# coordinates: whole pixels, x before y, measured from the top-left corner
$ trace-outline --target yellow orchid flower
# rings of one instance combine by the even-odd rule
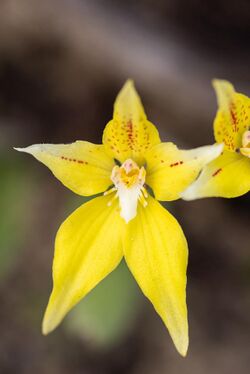
[[[34,145],[16,150],[29,153],[47,166],[64,185],[78,194],[86,196],[103,193],[80,207],[68,217],[59,229],[56,237],[53,270],[53,288],[43,321],[43,333],[46,334],[55,329],[72,307],[77,303],[119,264],[123,256],[143,292],[149,299],[167,327],[177,349],[181,355],[186,356],[188,344],[188,329],[186,299],[186,272],[188,252],[186,240],[181,228],[175,218],[160,205],[156,200],[174,200],[179,198],[181,193],[199,174],[203,166],[219,155],[223,149],[221,145],[206,146],[188,151],[179,149],[172,143],[161,143],[156,127],[148,121],[139,97],[134,87],[133,82],[129,80],[125,84],[115,101],[113,118],[107,125],[104,131],[102,146],[80,140],[68,145],[54,145],[46,144]],[[156,199],[147,191],[147,186],[151,187]]]
[[[219,107],[214,122],[214,132],[215,138],[218,143],[224,142],[224,152],[215,160],[205,167],[197,180],[187,188],[182,195],[183,199],[190,200],[206,197],[220,197],[231,198],[243,195],[250,190],[250,99],[246,96],[239,93],[235,92],[234,87],[229,82],[222,80],[214,80],[213,83],[216,93]]]

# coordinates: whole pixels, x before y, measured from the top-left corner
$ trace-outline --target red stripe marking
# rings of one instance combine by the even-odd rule
[[[236,116],[235,111],[234,113],[233,109],[231,109],[230,112],[232,119],[232,120],[235,125],[237,120]]]
[[[214,177],[219,174],[222,170],[222,168],[221,168],[217,170],[212,174],[212,177]]]
[[[237,132],[238,128],[237,130],[237,123],[238,123],[236,115],[237,115],[235,111],[236,109],[235,104],[232,102],[230,105],[230,113],[232,121],[233,132]]]

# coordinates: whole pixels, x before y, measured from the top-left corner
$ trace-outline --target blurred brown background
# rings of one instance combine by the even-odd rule
[[[54,236],[59,225],[73,209],[85,201],[63,187],[46,168],[30,157],[14,152],[11,147],[45,142],[64,143],[82,139],[100,143],[103,128],[111,117],[114,98],[127,78],[133,78],[142,97],[149,119],[158,126],[163,140],[173,140],[185,148],[213,143],[212,123],[216,109],[215,95],[211,86],[211,79],[215,77],[228,79],[242,92],[250,95],[250,3],[246,0],[231,1],[131,0],[124,1],[36,0],[1,0],[0,5],[0,302],[0,373],[41,374],[110,374],[114,373],[151,374],[165,373],[174,374],[219,374],[250,373],[250,292],[249,195],[234,200],[210,199],[189,203],[180,201],[167,205],[181,223],[189,242],[190,254],[188,274],[188,296],[190,331],[190,348],[186,360],[177,354],[163,325],[151,306],[143,297],[123,264],[69,315],[63,324],[48,337],[42,337],[40,330],[41,321],[51,288],[51,270]]]

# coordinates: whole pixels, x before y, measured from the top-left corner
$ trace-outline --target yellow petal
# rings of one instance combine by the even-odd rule
[[[109,196],[100,196],[83,205],[70,215],[61,226],[56,236],[55,249],[55,253],[53,265],[53,289],[43,321],[43,333],[46,334],[52,331],[57,326],[72,307],[78,302],[119,264],[122,256],[121,232],[125,225],[119,215],[117,203],[108,208]]]
[[[224,142],[226,149],[233,151],[238,148],[242,147],[242,137],[243,133],[247,130],[250,124],[250,99],[242,94],[235,92],[234,88],[229,82],[222,80],[214,80],[213,85],[215,89],[219,108],[214,122],[214,130],[215,138],[218,143]]]
[[[167,327],[177,349],[181,355],[185,356],[188,348],[188,329],[186,299],[186,272],[188,252],[186,240],[181,228],[173,216],[168,212],[155,200],[149,196],[148,201],[148,205],[145,209],[140,205],[138,209],[138,214],[136,218],[128,224],[124,242],[124,253],[126,261],[135,278],[146,297],[149,299]]]
[[[38,160],[45,164],[60,181],[67,187],[77,194],[87,196],[99,193],[105,191],[112,183],[110,179],[111,174],[114,163],[113,159],[106,153],[103,145],[97,145],[83,141],[76,141],[75,143],[69,144],[60,144],[56,145],[50,144],[39,144],[30,146],[26,148],[14,148],[17,150],[31,154]]]
[[[147,169],[146,183],[152,188],[156,198],[158,200],[168,201],[180,198],[180,194],[195,180],[204,166],[212,160],[219,156],[223,149],[223,145],[218,144],[196,148],[191,150],[180,150],[172,143],[162,143],[149,150],[146,155]]]
[[[182,198],[186,200],[192,200],[204,197],[213,197],[211,196],[230,198],[240,196],[246,193],[250,190],[250,159],[236,152],[224,151],[222,155],[205,167],[198,179],[182,193]]]
[[[133,82],[129,79],[123,87],[116,99],[114,106],[113,120],[112,120],[107,124],[103,134],[103,142],[109,154],[118,160],[122,163],[127,159],[131,158],[140,165],[142,165],[144,161],[144,154],[147,149],[160,142],[159,134],[156,128],[152,123],[148,121],[146,116],[139,96],[135,89]]]

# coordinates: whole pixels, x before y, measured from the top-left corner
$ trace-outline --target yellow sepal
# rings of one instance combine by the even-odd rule
[[[198,179],[183,192],[182,198],[186,200],[192,200],[205,197],[220,197],[231,198],[240,196],[246,193],[250,190],[250,159],[239,153],[227,151],[224,151],[222,155],[205,167]]]
[[[154,145],[160,142],[159,134],[156,128],[152,123],[148,121],[139,96],[132,81],[128,80],[123,87],[117,97],[114,106],[113,118],[106,126],[103,135],[103,143],[105,146],[108,153],[122,163],[127,159],[131,158],[139,165],[144,164],[144,153]]]
[[[227,150],[234,151],[242,146],[242,136],[244,132],[248,130],[250,123],[250,99],[246,96],[235,92],[233,85],[227,81],[221,80],[214,80],[213,85],[216,92],[218,104],[218,109],[214,123],[214,132],[215,138],[218,143],[224,143]]]
[[[74,305],[78,302],[119,264],[123,256],[121,238],[123,229],[125,224],[119,215],[117,203],[113,203],[111,207],[107,205],[111,196],[100,196],[83,205],[70,215],[60,227],[56,237],[53,267],[53,290],[46,311],[43,322],[43,333],[47,334],[55,328]]]
[[[157,200],[168,201],[180,198],[180,194],[195,180],[204,166],[212,160],[219,156],[223,149],[223,145],[216,144],[214,145],[201,147],[190,150],[180,150],[172,143],[162,143],[152,148],[146,155],[147,167],[147,172],[146,183],[152,188]]]
[[[87,196],[97,194],[106,190],[112,183],[110,179],[111,172],[114,165],[114,160],[106,153],[103,145],[97,145],[84,141],[76,141],[75,143],[69,144],[60,144],[56,145],[50,144],[40,144],[34,145],[24,148],[15,148],[16,150],[28,153],[32,155],[38,160],[47,166],[58,179],[67,187],[77,194]]]
[[[148,205],[145,209],[141,204],[138,208],[137,217],[128,224],[124,241],[124,253],[126,261],[137,282],[145,295],[152,303],[155,309],[161,317],[169,332],[177,349],[181,355],[185,356],[188,348],[188,327],[186,301],[186,274],[188,251],[186,240],[181,228],[175,218],[168,212],[155,200],[149,196],[148,199]]]

